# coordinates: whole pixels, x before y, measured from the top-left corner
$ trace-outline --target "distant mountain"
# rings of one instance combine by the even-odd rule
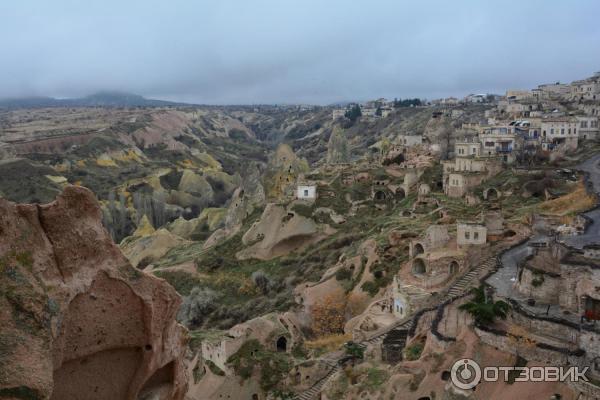
[[[103,91],[82,98],[64,99],[58,99],[50,97],[33,97],[6,99],[0,100],[0,108],[10,109],[33,108],[62,107],[157,107],[180,106],[185,106],[190,104],[151,99],[147,99],[140,95],[122,92],[108,91]]]

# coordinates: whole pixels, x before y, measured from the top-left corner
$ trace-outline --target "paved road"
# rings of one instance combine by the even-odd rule
[[[596,243],[600,243],[600,209],[595,209],[591,211],[583,214],[593,221],[591,225],[589,225],[584,234],[564,238],[565,243],[574,247],[581,248],[586,245]],[[592,184],[595,192],[600,194],[600,154],[594,156],[581,164],[576,168],[589,173],[589,180]]]
[[[514,285],[517,279],[519,263],[527,257],[530,253],[528,246],[529,243],[547,239],[543,233],[544,227],[539,225],[534,231],[540,232],[531,238],[525,243],[510,249],[502,255],[501,260],[502,267],[485,281],[495,288],[497,295],[506,298],[511,298],[520,301],[523,307],[532,312],[547,314],[556,314],[564,319],[564,317],[560,312],[561,310],[555,305],[550,306],[541,304],[534,306],[530,306],[526,305],[527,296],[524,295],[515,290]],[[561,238],[568,245],[579,248],[592,243],[600,243],[600,209],[595,209],[584,214],[592,219],[592,223],[589,225],[584,234]],[[596,193],[600,193],[600,153],[582,163],[575,168],[589,173],[589,179],[592,184]]]

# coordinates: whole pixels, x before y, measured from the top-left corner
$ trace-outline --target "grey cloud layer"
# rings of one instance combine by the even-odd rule
[[[557,80],[566,81],[587,76],[600,68],[600,4],[596,1],[383,1],[294,0],[142,1],[105,0],[101,1],[22,0],[0,2],[0,41],[2,52],[0,67],[0,97],[43,95],[73,97],[101,90],[123,90],[160,98],[205,103],[318,103],[379,97],[434,97],[526,87]]]

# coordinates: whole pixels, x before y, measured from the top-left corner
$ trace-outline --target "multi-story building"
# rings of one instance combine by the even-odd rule
[[[507,100],[516,100],[529,99],[533,97],[532,92],[528,90],[511,89],[506,91],[506,96]]]
[[[571,149],[576,149],[578,144],[578,135],[577,122],[575,118],[567,117],[554,117],[552,118],[542,119],[541,126],[541,137],[544,148],[550,150],[557,146],[561,145]]]
[[[587,79],[576,81],[571,84],[571,95],[572,99],[577,100],[600,100],[600,73],[596,73],[593,77]]]
[[[597,139],[599,132],[599,121],[598,117],[592,116],[577,116],[576,118],[578,130],[578,137],[580,140]]]

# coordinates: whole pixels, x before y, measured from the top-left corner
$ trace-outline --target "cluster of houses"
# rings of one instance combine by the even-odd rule
[[[539,85],[535,90],[508,90],[503,98],[496,103],[496,107],[486,111],[487,124],[481,124],[477,127],[480,133],[503,133],[524,142],[523,150],[532,151],[540,148],[545,151],[550,151],[562,148],[566,150],[576,149],[580,141],[597,138],[599,133],[600,97],[600,71],[589,78],[573,82],[569,85],[559,83]]]
[[[514,151],[519,150],[525,153],[534,153],[539,150],[546,151],[560,150],[565,151],[576,149],[581,141],[597,138],[600,132],[599,120],[600,114],[600,71],[589,78],[575,81],[570,84],[557,83],[543,84],[532,90],[508,90],[504,96],[488,94],[471,94],[462,99],[452,97],[430,101],[427,105],[449,107],[452,118],[459,118],[464,112],[459,106],[474,103],[485,103],[496,105],[485,112],[486,123],[468,124],[463,125],[464,134],[471,136],[477,135],[482,147],[482,154],[490,155],[501,153],[505,162],[515,162]],[[393,102],[384,98],[360,104],[362,116],[371,118],[386,117],[393,111]],[[342,118],[346,112],[346,108],[332,110],[333,119]]]
[[[358,105],[361,111],[361,116],[369,118],[385,118],[391,114],[394,108],[394,102],[381,97],[380,99],[365,102]],[[332,119],[336,120],[344,117],[349,109],[349,107],[345,107],[341,108],[336,108],[332,110]]]

